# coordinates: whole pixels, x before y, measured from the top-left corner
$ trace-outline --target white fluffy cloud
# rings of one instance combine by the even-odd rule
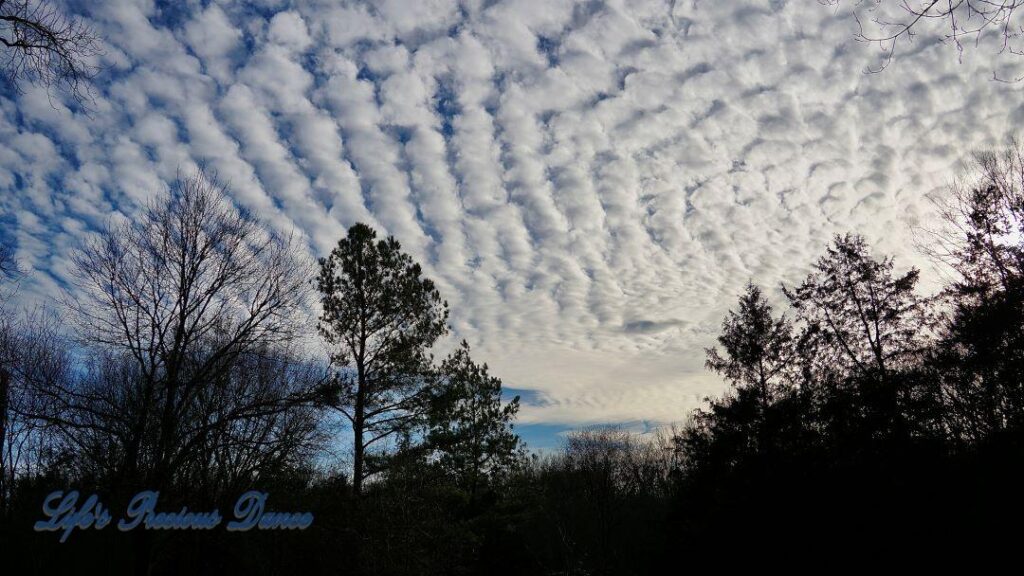
[[[465,337],[508,386],[533,391],[521,414],[526,423],[569,423],[678,420],[723,384],[702,369],[703,347],[712,343],[720,320],[748,278],[770,288],[798,279],[834,232],[863,231],[878,249],[914,263],[913,228],[929,219],[928,196],[944,188],[971,150],[1000,145],[1022,116],[1018,86],[991,81],[991,63],[969,54],[965,61],[925,36],[884,74],[862,74],[879,55],[851,38],[854,24],[847,13],[801,2],[679,2],[674,0],[349,2],[326,1],[184,3],[176,10],[160,9],[145,0],[81,6],[109,44],[92,114],[77,113],[37,91],[0,98],[0,225],[34,275],[22,294],[43,299],[63,285],[70,249],[110,217],[128,217],[176,171],[206,164],[230,182],[236,201],[282,230],[298,230],[315,256],[326,252],[350,224],[361,220],[397,237],[425,266],[452,305],[455,338]]]

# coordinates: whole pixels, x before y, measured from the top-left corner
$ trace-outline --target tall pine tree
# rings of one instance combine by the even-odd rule
[[[420,265],[404,252],[395,237],[378,240],[376,232],[366,224],[353,225],[327,258],[321,258],[317,286],[322,295],[322,312],[319,325],[320,333],[332,347],[330,360],[338,370],[332,403],[351,422],[353,433],[353,487],[356,494],[361,494],[364,480],[376,472],[383,459],[373,458],[379,466],[367,466],[368,456],[383,455],[388,442],[394,442],[414,427],[423,413],[432,359],[428,351],[436,340],[447,332],[448,309],[431,280],[423,277]]]

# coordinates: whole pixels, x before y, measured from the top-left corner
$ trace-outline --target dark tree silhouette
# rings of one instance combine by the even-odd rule
[[[749,284],[738,302],[737,310],[728,312],[718,340],[724,351],[725,357],[715,348],[708,348],[706,366],[724,376],[732,385],[732,391],[719,399],[708,399],[708,408],[695,411],[689,427],[677,438],[691,466],[714,466],[717,461],[736,462],[755,453],[771,453],[780,448],[783,435],[800,436],[784,429],[794,424],[786,421],[793,406],[801,400],[794,385],[798,378],[799,357],[791,322],[784,316],[775,318],[759,287]]]
[[[831,403],[830,413],[837,416],[831,420],[836,438],[849,440],[855,432],[848,427],[856,426],[859,434],[907,437],[923,430],[911,429],[926,424],[931,430],[937,423],[908,419],[906,410],[928,411],[938,392],[935,386],[918,378],[915,372],[931,345],[936,322],[933,300],[915,293],[919,273],[915,268],[897,276],[891,258],[874,259],[863,237],[850,234],[836,237],[803,283],[793,289],[783,288],[803,326],[798,341],[805,387],[818,397],[819,403]],[[859,414],[860,420],[848,418],[850,412]]]
[[[873,259],[863,237],[855,235],[836,236],[824,255],[814,264],[813,271],[801,285],[784,291],[806,328],[803,338],[805,345],[813,345],[820,361],[832,368],[842,365],[847,372],[865,377],[885,378],[889,373],[916,361],[928,343],[928,330],[933,323],[929,300],[914,293],[920,272],[914,268],[901,275],[894,275],[892,258]]]
[[[676,498],[680,545],[692,550],[728,550],[717,544],[741,523],[747,535],[729,544],[752,553],[771,553],[791,539],[805,543],[808,557],[828,556],[849,549],[887,550],[896,545],[891,529],[901,511],[911,511],[915,534],[906,541],[923,542],[935,536],[924,512],[942,489],[930,484],[911,495],[903,493],[905,485],[920,485],[929,470],[942,468],[943,406],[939,386],[925,366],[937,330],[934,299],[916,294],[917,270],[896,274],[891,258],[874,259],[861,236],[837,236],[802,284],[785,292],[793,309],[792,338],[788,321],[774,318],[757,290],[750,286],[723,324],[721,339],[726,355],[709,350],[709,368],[720,370],[734,385],[732,391],[694,414],[688,426],[675,437],[684,461]],[[769,394],[762,393],[762,374],[777,374]],[[864,530],[873,524],[873,536],[866,539]]]
[[[794,364],[792,325],[784,316],[776,319],[772,315],[772,309],[757,286],[749,283],[745,292],[740,298],[737,312],[730,311],[722,326],[722,334],[717,338],[724,351],[723,357],[716,348],[707,348],[707,368],[721,374],[736,387],[752,388],[757,394],[763,407],[767,407],[778,394],[778,388],[785,385],[786,373]]]
[[[92,29],[82,21],[65,15],[53,4],[44,0],[0,0],[0,43],[4,47],[0,52],[0,73],[15,90],[19,90],[24,82],[41,84],[47,88],[64,90],[81,104],[90,98],[90,81],[99,69],[94,59],[102,53],[101,41]]]
[[[950,431],[962,440],[974,442],[1012,430],[1024,429],[1024,309],[1024,152],[1016,145],[1002,154],[979,154],[976,159],[977,177],[956,187],[942,211],[947,227],[938,231],[936,251],[956,274],[946,291],[951,305],[935,364],[938,377],[944,382],[944,389],[955,409],[950,414]]]
[[[0,283],[18,274],[19,268],[17,261],[15,257],[13,248],[6,243],[0,242]]]
[[[61,409],[49,416],[54,424],[75,429],[92,425],[116,437],[123,464],[118,471],[127,479],[155,487],[173,484],[189,459],[204,458],[214,438],[230,443],[229,429],[238,422],[287,410],[292,390],[264,389],[256,380],[230,379],[239,362],[249,353],[268,353],[267,348],[288,344],[296,335],[306,303],[308,268],[297,259],[289,241],[267,231],[254,219],[230,206],[224,188],[204,173],[175,181],[168,194],[158,195],[133,223],[113,226],[76,253],[74,269],[79,289],[66,300],[83,342],[103,353],[94,386],[75,387],[70,382],[38,388]],[[87,418],[90,424],[71,420],[71,414]]]
[[[650,442],[617,428],[593,428],[568,434],[561,451],[546,458],[537,458],[525,474],[533,483],[535,494],[534,513],[541,522],[524,526],[523,533],[533,543],[526,553],[539,556],[539,566],[517,573],[601,574],[649,574],[671,572],[670,566],[660,567],[660,552],[667,535],[665,523],[666,497],[672,490],[670,477],[674,464],[670,443],[665,437],[656,437]]]
[[[469,346],[464,340],[459,347],[445,359],[440,368],[440,380],[431,393],[427,437],[428,446],[438,453],[438,464],[445,474],[455,479],[456,484],[468,492],[471,502],[477,497],[478,490],[485,486],[493,476],[508,472],[520,459],[520,440],[513,431],[513,421],[519,409],[519,396],[504,404],[501,400],[501,380],[489,374],[487,366],[474,363],[471,358]]]
[[[0,518],[6,520],[6,514],[9,500],[8,493],[9,486],[13,483],[13,476],[9,463],[11,459],[8,454],[14,450],[9,450],[8,433],[8,427],[10,419],[10,366],[13,354],[13,344],[10,323],[4,312],[0,307]]]
[[[7,491],[13,477],[9,475],[11,469],[8,464],[10,460],[7,438],[10,406],[10,367],[16,347],[13,342],[13,326],[4,305],[5,294],[0,291],[0,517],[5,514],[7,506]],[[2,286],[19,272],[13,249],[5,243],[0,242],[0,290],[4,290]]]
[[[248,489],[257,478],[263,483],[304,466],[317,438],[318,424],[310,407],[322,382],[315,371],[290,348],[308,305],[310,267],[303,263],[289,243],[231,205],[223,186],[202,173],[176,181],[167,193],[157,195],[133,222],[109,226],[75,253],[73,271],[77,290],[67,295],[62,315],[20,330],[15,339],[8,395],[16,423],[40,429],[23,437],[48,441],[51,482],[92,484],[119,498],[143,489],[158,490],[166,501],[187,496],[201,502],[215,502],[229,490]],[[132,536],[136,573],[150,573],[155,540],[143,531]],[[74,342],[65,335],[64,320],[74,324]]]
[[[365,224],[355,224],[328,257],[321,259],[317,286],[322,295],[323,312],[319,324],[320,333],[332,345],[331,359],[338,372],[332,403],[353,426],[353,490],[361,495],[364,480],[378,470],[367,466],[367,454],[382,454],[387,442],[395,442],[416,425],[424,413],[431,358],[428,350],[447,330],[448,308],[431,281],[423,276],[420,265],[404,252],[394,236],[378,241],[376,232]]]
[[[20,478],[33,476],[59,462],[69,471],[82,469],[81,462],[94,454],[84,454],[83,445],[75,442],[83,439],[84,433],[71,436],[55,433],[49,419],[37,415],[54,415],[58,408],[40,389],[60,386],[72,378],[72,362],[67,339],[60,335],[58,317],[54,312],[40,308],[12,318],[0,319],[0,377],[2,388],[0,417],[2,424],[0,467],[4,473],[0,480],[0,493],[10,498]]]

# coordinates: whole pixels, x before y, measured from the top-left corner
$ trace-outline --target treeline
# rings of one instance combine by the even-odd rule
[[[430,352],[447,331],[448,303],[396,240],[357,223],[320,263],[303,262],[293,245],[229,205],[221,187],[202,174],[180,181],[133,222],[113,226],[77,252],[71,267],[75,283],[57,310],[5,311],[0,318],[0,500],[4,563],[20,573],[52,573],[81,566],[102,573],[393,574],[656,574],[706,562],[829,560],[884,553],[905,556],[1009,552],[1019,540],[1024,466],[1024,351],[1024,155],[1016,149],[1004,155],[981,155],[974,179],[954,189],[926,246],[949,280],[940,293],[926,296],[917,286],[919,273],[873,254],[862,236],[837,236],[800,285],[782,288],[789,311],[776,313],[761,288],[750,284],[723,323],[717,347],[707,350],[707,366],[732,384],[728,392],[687,417],[686,424],[646,440],[612,428],[570,434],[559,453],[531,456],[513,430],[519,401],[502,402],[501,381],[473,359],[465,341],[444,359]],[[98,494],[116,512],[139,490],[159,490],[161,510],[230,510],[239,494],[255,488],[266,492],[273,510],[314,512],[314,526],[303,532],[77,531],[62,545],[54,534],[31,532],[46,493],[71,488]],[[0,249],[0,273],[10,281],[19,274],[11,253]],[[308,317],[315,297],[321,301],[319,318]]]

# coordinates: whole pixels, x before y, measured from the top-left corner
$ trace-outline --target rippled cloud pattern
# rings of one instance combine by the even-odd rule
[[[43,301],[67,287],[70,251],[107,222],[128,219],[178,171],[206,165],[231,185],[233,199],[279,230],[296,232],[311,256],[324,255],[357,220],[394,235],[422,263],[452,306],[453,338],[466,338],[507,386],[525,392],[521,420],[531,425],[677,421],[725,385],[703,370],[703,348],[713,343],[721,318],[748,279],[763,285],[778,301],[778,283],[798,280],[834,232],[859,231],[903,264],[927,265],[913,251],[914,230],[932,217],[930,199],[950,182],[971,150],[999,145],[1022,119],[1020,85],[995,82],[983,54],[958,59],[949,47],[922,36],[882,74],[862,73],[880,54],[853,39],[855,23],[847,12],[806,1],[408,1],[182,2],[116,1],[68,5],[91,21],[107,42],[95,103],[88,115],[35,88],[22,94],[0,93],[0,233],[32,272],[18,297]]]

